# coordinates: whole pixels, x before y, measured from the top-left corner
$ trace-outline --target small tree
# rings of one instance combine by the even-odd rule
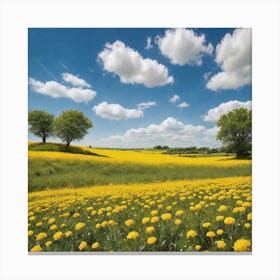
[[[56,118],[53,125],[54,133],[57,137],[61,138],[62,140],[66,142],[66,147],[69,147],[70,143],[74,140],[79,140],[83,138],[88,132],[87,130],[92,127],[92,123],[83,113],[76,110],[67,110],[69,111],[64,111],[60,116]]]
[[[41,137],[44,144],[45,142],[46,144],[46,140],[51,134],[52,136],[52,124],[54,119],[54,115],[50,114],[47,112],[40,110],[33,110],[35,111],[30,111],[28,115],[28,122],[30,126],[29,131],[36,136]]]
[[[220,129],[217,135],[217,140],[221,140],[223,144],[227,145],[227,148],[235,152],[237,157],[242,157],[248,155],[248,151],[251,150],[252,140],[252,111],[244,108],[240,108],[231,111],[226,114],[221,116],[217,124]]]

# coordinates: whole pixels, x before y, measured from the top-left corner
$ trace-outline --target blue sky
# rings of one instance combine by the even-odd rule
[[[71,109],[82,111],[93,123],[93,127],[79,144],[98,147],[135,148],[152,147],[156,145],[167,145],[171,147],[202,146],[217,147],[221,145],[216,139],[217,128],[216,121],[224,113],[239,107],[251,108],[251,29],[225,28],[182,28],[178,29],[166,28],[62,28],[30,28],[28,35],[28,110],[45,110],[57,116],[63,111]],[[40,139],[29,133],[29,141],[40,141]],[[49,141],[61,141],[53,138]]]

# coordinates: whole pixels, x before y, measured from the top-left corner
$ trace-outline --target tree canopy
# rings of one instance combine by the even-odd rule
[[[66,142],[66,146],[69,147],[70,143],[74,140],[80,140],[88,133],[88,129],[92,127],[93,125],[91,121],[81,112],[76,110],[67,110],[69,111],[65,111],[59,116],[54,120],[53,127],[54,134],[61,139]]]
[[[42,138],[43,143],[46,143],[46,139],[51,135],[52,135],[52,124],[55,116],[47,112],[40,110],[33,110],[35,111],[30,111],[28,115],[28,122],[30,126],[29,131],[34,134],[34,135]]]
[[[217,140],[223,141],[221,142],[229,147],[228,148],[235,152],[237,157],[247,156],[249,151],[251,150],[252,140],[252,111],[244,108],[240,108],[231,111],[226,114],[222,115],[218,121],[217,124],[220,129],[217,135]]]

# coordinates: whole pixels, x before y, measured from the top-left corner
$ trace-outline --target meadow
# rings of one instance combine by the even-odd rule
[[[32,252],[51,251],[101,251],[105,252],[142,251],[251,251],[252,190],[251,177],[251,160],[237,160],[233,156],[189,157],[165,154],[161,151],[147,150],[117,150],[76,147],[70,154],[54,146],[50,149],[31,148],[28,153],[29,161],[28,170],[29,174],[28,215],[28,250]]]

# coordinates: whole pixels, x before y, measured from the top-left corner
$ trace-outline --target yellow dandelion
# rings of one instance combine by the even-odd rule
[[[203,247],[200,245],[195,245],[195,250],[198,251]]]
[[[147,240],[147,244],[151,245],[155,243],[157,240],[157,238],[155,237],[149,237]]]
[[[193,207],[195,207],[195,211],[197,211],[201,210],[203,206],[201,204],[197,204]]]
[[[117,225],[117,221],[116,223],[115,221],[111,219],[111,220],[108,221],[108,223],[110,226],[114,226]]]
[[[38,222],[37,224],[36,222],[36,227],[40,227],[44,224],[42,222]]]
[[[129,232],[127,236],[127,239],[135,239],[139,237],[139,233],[135,231],[131,231],[133,232]]]
[[[162,220],[166,221],[171,219],[172,217],[173,216],[169,213],[165,213],[161,215]]]
[[[100,246],[99,242],[94,242],[91,247],[93,249],[98,249]]]
[[[248,229],[249,227],[250,229],[251,225],[250,223],[246,223],[245,222],[244,227]]]
[[[216,231],[217,235],[221,235],[225,232],[221,229],[219,229]]]
[[[77,223],[75,226],[75,229],[76,231],[81,229],[85,227],[87,225],[85,223],[79,222],[81,223]]]
[[[146,233],[153,233],[155,230],[156,229],[152,226],[150,226],[146,228]]]
[[[99,223],[97,223],[95,227],[97,228],[95,229],[100,229],[101,228],[101,224]]]
[[[184,213],[184,211],[182,210],[178,210],[175,212],[175,216],[182,216]]]
[[[72,217],[75,218],[80,217],[80,213],[77,213],[77,212],[73,214]]]
[[[186,237],[189,238],[193,238],[197,236],[197,232],[194,230],[190,230],[186,233]]]
[[[231,225],[235,224],[235,219],[232,217],[227,217],[224,219],[224,223],[227,225]]]
[[[219,221],[217,222],[222,221],[224,220],[224,216],[216,216],[216,221]]]
[[[31,250],[31,252],[38,252],[42,251],[42,249],[40,245],[35,245]]]
[[[47,237],[47,234],[44,232],[40,232],[37,236],[36,240],[38,241],[43,239]]]
[[[57,241],[60,239],[61,239],[61,238],[63,235],[64,234],[60,231],[56,232],[53,236],[53,239]]]
[[[211,223],[210,222],[206,222],[202,224],[203,229],[204,228],[207,228],[211,226]]]
[[[57,225],[54,224],[50,226],[50,230],[56,230],[57,229]]]
[[[247,220],[250,220],[248,221],[252,220],[252,213],[249,213],[247,216]]]
[[[28,237],[32,236],[34,233],[34,231],[30,230],[28,232]]]
[[[108,224],[108,221],[104,221],[101,223],[101,227],[105,228]]]
[[[156,210],[152,210],[151,213],[152,216],[157,216],[158,215],[158,211]]]
[[[215,232],[211,231],[208,231],[206,234],[206,236],[211,238],[215,237],[216,233],[215,235]]]
[[[65,232],[65,234],[66,238],[70,237],[72,235],[72,231],[69,231]]]
[[[129,227],[133,225],[135,222],[133,219],[129,219],[125,221],[125,225]]]
[[[54,243],[52,241],[48,241],[45,243],[46,247],[52,246],[51,245]]]
[[[48,221],[49,224],[53,224],[56,220],[55,218],[50,218]]]
[[[157,223],[159,221],[159,217],[157,216],[153,216],[151,219],[151,223]]]
[[[142,224],[145,224],[149,222],[150,220],[150,218],[148,217],[144,217],[142,220]]]
[[[169,204],[166,208],[167,211],[171,211],[172,210],[172,206],[170,205]]]
[[[219,240],[215,242],[218,249],[225,249],[227,244],[222,240]]]
[[[244,213],[246,211],[246,207],[242,206],[240,208],[239,206],[239,211],[240,213]]]
[[[180,219],[176,219],[174,222],[175,225],[180,225],[182,222],[182,220]]]
[[[220,205],[217,211],[219,212],[223,212],[227,210],[229,208],[225,205],[221,205],[221,207]]]
[[[249,240],[244,239],[240,239],[236,241],[235,242],[233,246],[234,251],[243,252],[249,251],[250,250],[250,246],[251,244]]]
[[[79,244],[79,249],[80,251],[84,250],[87,246],[87,242],[83,241]]]

